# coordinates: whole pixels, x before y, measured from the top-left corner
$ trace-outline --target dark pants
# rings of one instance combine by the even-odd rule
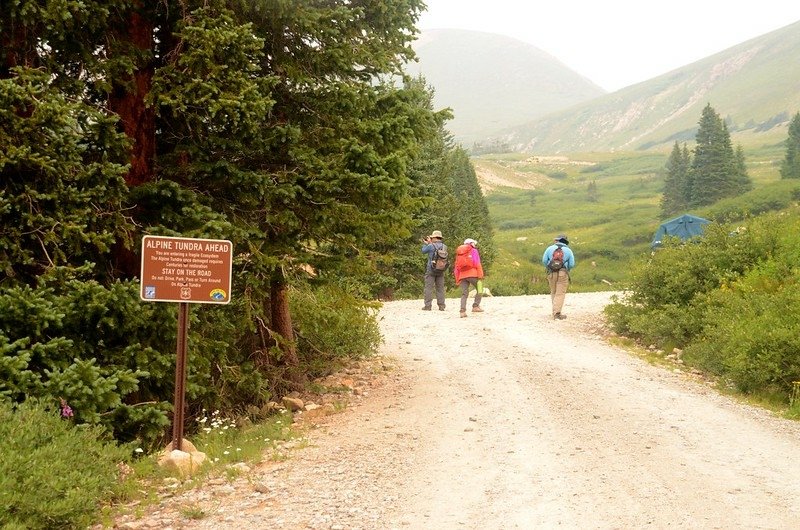
[[[445,299],[444,274],[435,274],[431,272],[426,272],[424,279],[424,304],[425,308],[431,308],[433,296],[435,288],[437,302],[440,309],[445,309]]]
[[[473,303],[473,307],[477,307],[480,305],[482,294],[477,288],[478,278],[470,277],[472,278],[465,278],[461,279],[460,284],[462,292],[460,310],[462,312],[466,311],[467,304],[470,288],[473,287],[476,289],[476,294]]]

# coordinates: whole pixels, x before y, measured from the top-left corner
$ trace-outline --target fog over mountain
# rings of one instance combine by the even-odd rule
[[[800,108],[800,21],[649,80],[609,93],[573,71],[548,54],[535,47],[508,37],[464,30],[439,30],[424,32],[415,48],[420,58],[416,70],[409,68],[410,73],[422,73],[436,92],[434,102],[437,107],[452,107],[457,117],[447,125],[456,139],[468,148],[475,142],[503,146],[509,150],[544,153],[654,149],[667,150],[676,141],[692,141],[703,106],[710,104],[725,119],[735,143],[775,143],[784,140],[789,120]]]
[[[413,75],[423,75],[435,91],[434,104],[436,108],[451,107],[455,118],[447,126],[457,140],[467,145],[515,125],[521,125],[537,117],[592,99],[605,93],[603,89],[570,69],[550,55],[534,46],[506,36],[466,30],[431,30],[423,32],[414,47],[420,61],[408,65],[406,71]]]

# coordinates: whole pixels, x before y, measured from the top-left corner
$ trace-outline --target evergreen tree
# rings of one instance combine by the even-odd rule
[[[123,178],[126,171],[126,139],[115,131],[115,121],[83,103],[72,101],[52,86],[47,75],[37,70],[18,67],[10,71],[17,76],[0,81],[0,223],[3,227],[0,245],[0,285],[35,285],[38,277],[55,267],[76,266],[107,260],[109,250],[115,241],[127,239],[133,227],[122,208],[126,190]]]
[[[741,145],[737,145],[735,152],[735,172],[736,194],[742,194],[752,190],[753,189],[753,185],[747,171],[744,151]]]
[[[426,191],[413,168],[443,172],[447,148],[434,163],[424,162],[426,142],[435,145],[445,116],[430,109],[431,94],[420,84],[394,85],[403,63],[413,56],[410,44],[422,4],[420,0],[300,2],[261,0],[253,2],[66,1],[62,2],[17,2],[0,11],[3,86],[0,160],[5,187],[0,194],[4,227],[11,227],[1,240],[3,283],[32,283],[48,276],[43,297],[20,291],[0,298],[1,330],[16,330],[22,334],[0,338],[12,358],[18,350],[20,374],[48,370],[58,378],[50,387],[66,395],[96,395],[96,403],[81,403],[87,419],[101,416],[118,430],[163,426],[171,397],[170,358],[174,351],[174,325],[168,304],[140,304],[134,284],[115,282],[113,278],[137,276],[136,244],[142,233],[233,239],[236,251],[234,278],[235,300],[223,309],[195,312],[191,333],[194,355],[186,391],[189,399],[215,399],[213,386],[237,388],[236,400],[266,400],[282,383],[264,379],[303,381],[288,302],[291,285],[302,283],[309,264],[319,272],[320,281],[343,276],[351,264],[386,255],[389,244],[410,239],[419,226]],[[44,324],[52,338],[24,327],[9,308],[25,296],[44,308],[31,317],[28,327]],[[61,348],[57,366],[25,366],[25,352]],[[46,72],[34,83],[15,79],[18,65],[30,65]],[[32,388],[12,390],[0,383],[0,395],[21,395]],[[50,382],[30,377],[41,391]]]
[[[743,161],[738,162],[732,147],[728,128],[709,104],[703,110],[696,138],[696,144],[691,169],[690,206],[702,206],[714,203],[720,199],[737,195],[748,186],[749,179],[743,169]]]
[[[456,206],[451,215],[451,224],[455,238],[455,243],[460,244],[465,238],[473,238],[479,242],[484,268],[488,270],[494,255],[493,233],[487,205],[478,181],[476,173],[467,153],[462,147],[456,147],[448,153],[448,166],[452,168],[453,180]]]
[[[661,204],[661,212],[664,217],[670,216],[679,212],[687,208],[689,204],[689,195],[688,191],[691,186],[690,176],[691,164],[691,157],[685,143],[682,148],[675,142],[673,149],[667,161],[666,166],[667,173],[664,183],[664,189]]]
[[[786,141],[786,152],[784,160],[782,164],[780,172],[783,179],[795,179],[800,178],[800,111],[791,120],[788,130],[788,137]]]
[[[182,50],[171,63],[155,72],[152,96],[159,110],[160,129],[167,132],[158,139],[162,180],[151,185],[147,203],[153,205],[171,181],[184,190],[182,199],[169,206],[169,211],[184,211],[198,202],[232,224],[234,244],[247,258],[241,261],[249,273],[240,277],[240,288],[250,298],[248,306],[261,335],[276,341],[259,346],[256,361],[264,367],[276,363],[269,352],[280,351],[279,359],[293,383],[302,384],[288,304],[289,287],[301,278],[308,263],[323,274],[355,259],[363,259],[378,239],[393,240],[411,233],[409,165],[424,137],[435,134],[440,120],[423,104],[428,95],[417,85],[394,86],[393,78],[412,54],[409,44],[421,2],[398,1],[355,5],[349,2],[291,3],[264,0],[251,3],[230,2],[233,11],[209,7],[194,12],[177,34]],[[182,232],[204,226],[182,222]],[[159,211],[150,211],[150,219],[164,219]]]

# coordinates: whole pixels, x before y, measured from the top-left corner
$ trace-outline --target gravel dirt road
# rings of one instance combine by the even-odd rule
[[[292,451],[287,461],[266,461],[233,482],[217,482],[166,500],[144,518],[118,522],[119,528],[258,529],[524,529],[552,528],[605,529],[658,528],[724,529],[800,529],[800,426],[724,396],[698,377],[671,368],[655,367],[603,340],[601,312],[612,293],[567,294],[564,322],[550,319],[548,296],[497,297],[484,299],[485,312],[459,319],[457,299],[449,300],[446,312],[423,312],[419,301],[386,302],[380,313],[385,340],[377,370],[345,412],[308,421],[307,446]],[[186,517],[188,506],[204,514],[196,520]]]

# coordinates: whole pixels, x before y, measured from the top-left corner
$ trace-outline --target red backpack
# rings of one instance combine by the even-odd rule
[[[462,271],[474,267],[472,256],[472,252],[470,248],[466,253],[460,254],[462,253],[457,254],[455,262],[455,270]]]
[[[548,269],[551,271],[556,272],[564,267],[564,252],[560,244],[554,251],[550,260],[548,264]]]

